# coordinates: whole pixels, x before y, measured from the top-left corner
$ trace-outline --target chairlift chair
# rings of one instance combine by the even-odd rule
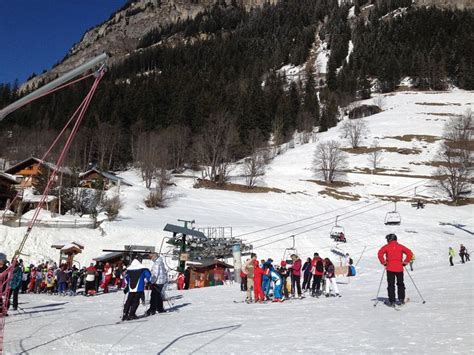
[[[401,223],[401,215],[397,212],[396,207],[396,201],[394,204],[394,210],[387,213],[385,217],[385,225],[400,225]]]
[[[298,255],[297,249],[295,247],[295,236],[293,235],[289,237],[291,237],[293,241],[292,242],[292,247],[286,248],[284,251],[283,258],[281,259],[285,261],[289,264],[292,264],[291,254],[292,256],[293,254]]]
[[[330,237],[335,241],[337,242],[341,242],[346,243],[345,231],[344,227],[337,224],[338,218],[340,216],[336,216],[336,219],[335,224],[331,229],[330,233]]]

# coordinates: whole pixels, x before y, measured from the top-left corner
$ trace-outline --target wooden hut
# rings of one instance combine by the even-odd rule
[[[195,262],[188,262],[187,265],[190,269],[190,279],[189,288],[200,288],[204,287],[220,285],[224,284],[225,277],[225,273],[226,269],[230,269],[234,267],[233,266],[219,260],[215,259],[210,260]]]
[[[54,244],[50,247],[60,250],[60,254],[59,265],[66,263],[68,266],[72,266],[74,261],[74,256],[82,252],[84,246],[78,242],[72,241],[59,241]]]

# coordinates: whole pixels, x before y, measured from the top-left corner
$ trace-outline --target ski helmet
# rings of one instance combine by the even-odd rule
[[[386,237],[387,242],[394,241],[395,241],[397,240],[397,236],[395,234],[391,233],[392,234],[388,234]]]

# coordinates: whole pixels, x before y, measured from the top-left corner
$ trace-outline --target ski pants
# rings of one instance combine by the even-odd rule
[[[331,285],[332,292],[335,294],[338,294],[339,292],[335,277],[331,277],[333,278],[328,278],[326,281],[325,290],[326,294],[329,294],[330,288]]]
[[[312,291],[313,295],[315,292],[319,292],[321,287],[321,283],[322,275],[313,275]]]
[[[304,275],[303,283],[302,288],[304,290],[309,290],[311,287],[311,282],[312,274],[309,272],[305,272]]]
[[[164,312],[163,303],[162,291],[164,286],[164,284],[153,284],[151,287],[150,308],[149,306],[148,312],[153,313],[157,311],[161,313],[162,312]]]
[[[388,288],[387,286],[389,302],[395,302],[395,278],[397,282],[398,296],[398,301],[404,301],[405,299],[404,272],[397,272],[387,271],[387,276]]]
[[[21,287],[21,285],[20,284],[17,288],[13,289],[11,289],[12,296],[13,298],[13,308],[15,311],[18,307],[18,298]]]
[[[283,298],[282,291],[283,284],[281,279],[274,282],[274,291],[273,289],[274,294],[274,298],[277,299],[281,299]]]
[[[291,278],[292,285],[291,288],[291,292],[294,297],[295,293],[295,285],[297,290],[298,296],[301,296],[301,292],[300,275],[296,276],[297,275],[292,275]]]
[[[61,293],[65,293],[67,289],[67,282],[61,282],[59,283],[58,292]]]
[[[242,277],[241,280],[241,291],[246,291],[247,289],[247,277]]]
[[[252,300],[252,291],[254,291],[254,279],[249,277],[247,277],[246,294],[246,299],[248,300]]]
[[[134,316],[136,315],[136,311],[139,305],[141,298],[144,294],[143,290],[142,292],[129,292],[128,295],[127,299],[125,303],[123,312],[124,316]]]
[[[105,276],[103,283],[100,285],[101,289],[102,287],[104,291],[102,292],[107,293],[108,293],[108,285],[109,285],[112,278],[112,275],[109,275]]]
[[[461,259],[461,262],[464,263],[465,263],[465,259],[463,258],[465,258],[465,254],[464,253],[460,253],[459,255]]]
[[[93,281],[86,281],[85,284],[85,292],[84,292],[86,295],[91,291],[95,290],[95,280]]]
[[[254,278],[254,292],[255,302],[261,300],[259,301],[263,301],[265,300],[265,296],[264,292],[262,288],[262,284],[261,280],[257,279],[255,280]]]
[[[263,291],[266,297],[267,295],[268,297],[270,290],[271,282],[270,278],[264,276],[262,284]]]
[[[454,266],[453,259],[453,257],[451,256],[449,257],[450,265],[453,266]]]

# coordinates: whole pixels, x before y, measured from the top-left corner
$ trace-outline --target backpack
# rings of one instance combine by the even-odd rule
[[[356,270],[354,266],[352,265],[350,266],[349,267],[349,275],[352,276],[356,276]]]

